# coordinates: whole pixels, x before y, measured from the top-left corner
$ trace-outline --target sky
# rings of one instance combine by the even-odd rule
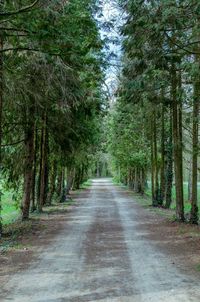
[[[103,22],[108,22],[113,24],[113,28],[108,32],[107,30],[101,29],[101,35],[104,39],[105,37],[109,38],[111,42],[107,42],[107,46],[109,47],[109,50],[106,49],[106,52],[109,57],[109,65],[106,72],[105,88],[108,92],[110,96],[112,102],[115,98],[115,94],[118,84],[118,76],[120,72],[120,68],[121,64],[120,62],[121,54],[121,45],[120,41],[122,41],[122,37],[120,35],[120,27],[123,23],[123,14],[116,2],[116,0],[103,0],[102,3],[102,18],[101,18]],[[119,44],[113,43],[111,40],[116,40]],[[115,54],[113,55],[110,54]]]

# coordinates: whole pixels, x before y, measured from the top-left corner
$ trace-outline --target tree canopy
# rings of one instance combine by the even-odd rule
[[[23,5],[18,1],[3,1],[0,10],[0,113],[1,171],[1,187],[6,187],[14,190],[21,206],[23,219],[28,219],[30,209],[41,211],[43,206],[51,203],[54,196],[61,200],[65,199],[71,186],[78,187],[87,177],[91,155],[95,152],[99,133],[100,118],[103,113],[102,83],[104,78],[103,42],[100,36],[98,25],[95,16],[98,2],[90,0],[60,1],[24,1]]]
[[[112,133],[110,146],[117,172],[122,171],[120,175],[121,180],[127,183],[137,191],[144,192],[144,187],[151,183],[152,205],[170,207],[172,199],[173,178],[175,182],[176,200],[176,220],[185,221],[183,183],[188,175],[191,186],[191,194],[190,198],[191,206],[190,221],[197,224],[198,218],[197,185],[198,177],[198,166],[199,144],[198,139],[199,117],[199,78],[200,74],[199,55],[199,42],[200,25],[199,21],[200,7],[199,1],[149,1],[129,0],[121,2],[121,9],[125,11],[126,18],[121,31],[123,38],[123,55],[122,60],[123,66],[120,75],[120,82],[117,94],[117,100],[112,113],[111,133]]]

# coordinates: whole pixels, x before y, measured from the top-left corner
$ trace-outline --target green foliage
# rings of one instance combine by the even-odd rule
[[[122,29],[123,41],[123,49],[122,68],[119,78],[119,85],[117,93],[117,103],[111,113],[109,145],[109,151],[112,155],[115,174],[118,179],[138,191],[138,183],[144,182],[150,174],[152,182],[152,202],[154,206],[162,205],[166,200],[166,207],[171,201],[174,175],[177,196],[176,203],[180,218],[184,220],[183,192],[182,191],[183,179],[182,174],[188,180],[188,171],[193,170],[194,175],[197,171],[197,159],[195,163],[194,155],[199,152],[198,135],[199,106],[195,100],[199,99],[199,81],[200,73],[199,56],[200,52],[199,43],[200,25],[199,21],[200,11],[199,1],[175,1],[171,0],[161,1],[150,1],[129,0],[125,1],[119,1],[126,16]],[[193,197],[193,216],[197,215],[196,197]],[[193,195],[196,195],[197,179],[193,180]]]
[[[9,224],[16,220],[19,216],[20,212],[18,207],[13,199],[13,195],[11,192],[5,191],[4,190],[2,197],[2,215],[3,223],[4,225]]]
[[[13,197],[18,208],[24,208],[24,199],[27,193],[24,186],[26,174],[30,168],[34,171],[35,187],[31,189],[31,194],[37,194],[36,204],[40,198],[43,173],[45,178],[45,192],[44,197],[47,203],[47,196],[52,187],[51,199],[59,183],[60,174],[64,175],[65,170],[69,174],[73,169],[78,176],[77,183],[85,180],[89,166],[92,162],[91,155],[95,153],[99,135],[99,125],[104,101],[102,95],[102,83],[104,76],[102,71],[103,57],[102,51],[103,45],[101,40],[97,20],[94,18],[98,3],[92,0],[59,1],[55,0],[48,4],[39,2],[25,11],[21,12],[21,1],[10,2],[6,1],[2,8],[2,12],[11,12],[20,10],[18,14],[10,15],[1,23],[3,36],[3,55],[0,50],[3,60],[3,79],[4,83],[3,92],[3,123],[0,127],[3,131],[2,146],[2,169],[1,173],[7,190],[14,190]],[[34,162],[27,163],[30,156],[27,152],[27,144],[30,138],[31,130],[34,137]],[[12,206],[7,206],[4,200],[3,211],[9,212]],[[62,186],[66,186],[68,176],[65,175],[66,179],[62,179]],[[25,6],[30,5],[32,1],[26,1]],[[29,196],[28,203],[31,201]]]
[[[145,132],[146,123],[146,119],[141,108],[137,105],[133,106],[129,104],[124,103],[124,99],[119,99],[116,105],[111,112],[108,118],[108,127],[109,131],[108,142],[108,151],[112,156],[113,160],[113,164],[115,172],[117,172],[117,168],[120,167],[121,173],[126,175],[127,169],[131,168],[148,169],[150,161],[150,157],[149,144]]]

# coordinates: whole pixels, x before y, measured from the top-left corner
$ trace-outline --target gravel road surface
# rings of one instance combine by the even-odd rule
[[[110,179],[101,179],[93,180],[93,184],[88,194],[83,192],[78,197],[76,205],[70,213],[66,214],[66,226],[57,236],[53,238],[49,245],[42,248],[38,258],[30,263],[27,269],[20,271],[12,276],[4,288],[0,288],[0,301],[27,302],[87,302],[91,301],[112,302],[145,302],[149,301],[156,302],[181,302],[200,301],[200,282],[194,277],[182,273],[175,265],[172,258],[159,250],[147,239],[146,232],[142,226],[149,223],[146,219],[145,210],[134,201],[132,196],[123,189],[113,185]]]

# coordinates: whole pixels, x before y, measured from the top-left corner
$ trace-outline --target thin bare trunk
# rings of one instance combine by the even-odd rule
[[[189,162],[188,175],[188,200],[191,204],[192,200],[192,157]]]
[[[42,208],[44,203],[45,189],[45,148],[46,126],[46,113],[44,114],[42,132],[41,136],[40,151],[40,169],[39,186],[39,194],[38,207],[38,211],[41,212],[42,212]]]
[[[50,186],[47,199],[47,202],[50,206],[52,202],[52,199],[54,195],[56,188],[56,161],[54,160],[52,164],[52,167],[50,177]]]
[[[197,191],[198,181],[198,131],[199,124],[198,121],[199,115],[199,111],[200,91],[200,82],[196,82],[198,83],[195,83],[194,91],[193,110],[193,144],[192,163],[192,194],[191,207],[190,222],[193,224],[198,224],[198,203],[197,199],[198,199],[197,195],[198,189]]]
[[[166,198],[165,208],[170,208],[172,201],[172,195],[173,177],[173,143],[172,126],[172,122],[173,124],[172,117],[172,109],[170,105],[170,117],[169,132],[168,136],[167,153],[167,160],[166,179],[166,194],[165,192]]]
[[[1,178],[2,170],[2,135],[2,126],[3,108],[3,55],[1,52],[0,57],[0,176]],[[1,190],[0,193],[0,238],[2,234],[2,226],[1,209]],[[0,35],[0,50],[4,49],[3,48],[3,37],[4,36]]]
[[[33,172],[34,152],[34,122],[32,122],[28,127],[25,132],[25,137],[26,137],[25,141],[26,157],[25,164],[24,183],[24,194],[22,206],[22,220],[25,220],[29,218],[29,212],[30,208],[31,196],[33,180]]]
[[[153,106],[155,106],[154,113],[154,159],[155,175],[155,194],[156,202],[158,205],[159,195],[159,181],[158,164],[158,159],[157,142],[157,132],[156,115],[156,105]]]
[[[153,112],[152,125],[152,166],[152,205],[154,206],[158,206],[159,194],[159,182],[158,165],[158,161],[157,142],[157,133],[156,114],[156,105],[154,104]]]
[[[152,198],[152,204],[154,207],[155,197],[155,180],[154,165],[154,151],[153,136],[154,138],[153,131],[153,120],[152,118],[151,125],[151,182]]]
[[[37,159],[38,143],[38,133],[37,128],[35,125],[35,129],[34,133],[35,131],[34,146],[34,157],[33,172],[32,189],[32,201],[31,210],[33,213],[36,209],[36,187],[35,189],[36,183],[37,166]]]
[[[184,211],[183,190],[183,182],[182,161],[182,111],[177,99],[177,83],[178,85],[177,77],[175,69],[175,67],[172,63],[172,97],[173,119],[173,130],[174,162],[175,175],[176,197],[176,219],[179,221],[184,221]]]
[[[161,164],[160,181],[160,204],[162,205],[164,201],[165,193],[165,185],[166,187],[165,178],[165,108],[163,103],[162,105],[161,123],[161,158]]]
[[[67,187],[66,194],[69,195],[70,193],[70,191],[73,185],[74,172],[74,168],[68,168],[67,171]]]

